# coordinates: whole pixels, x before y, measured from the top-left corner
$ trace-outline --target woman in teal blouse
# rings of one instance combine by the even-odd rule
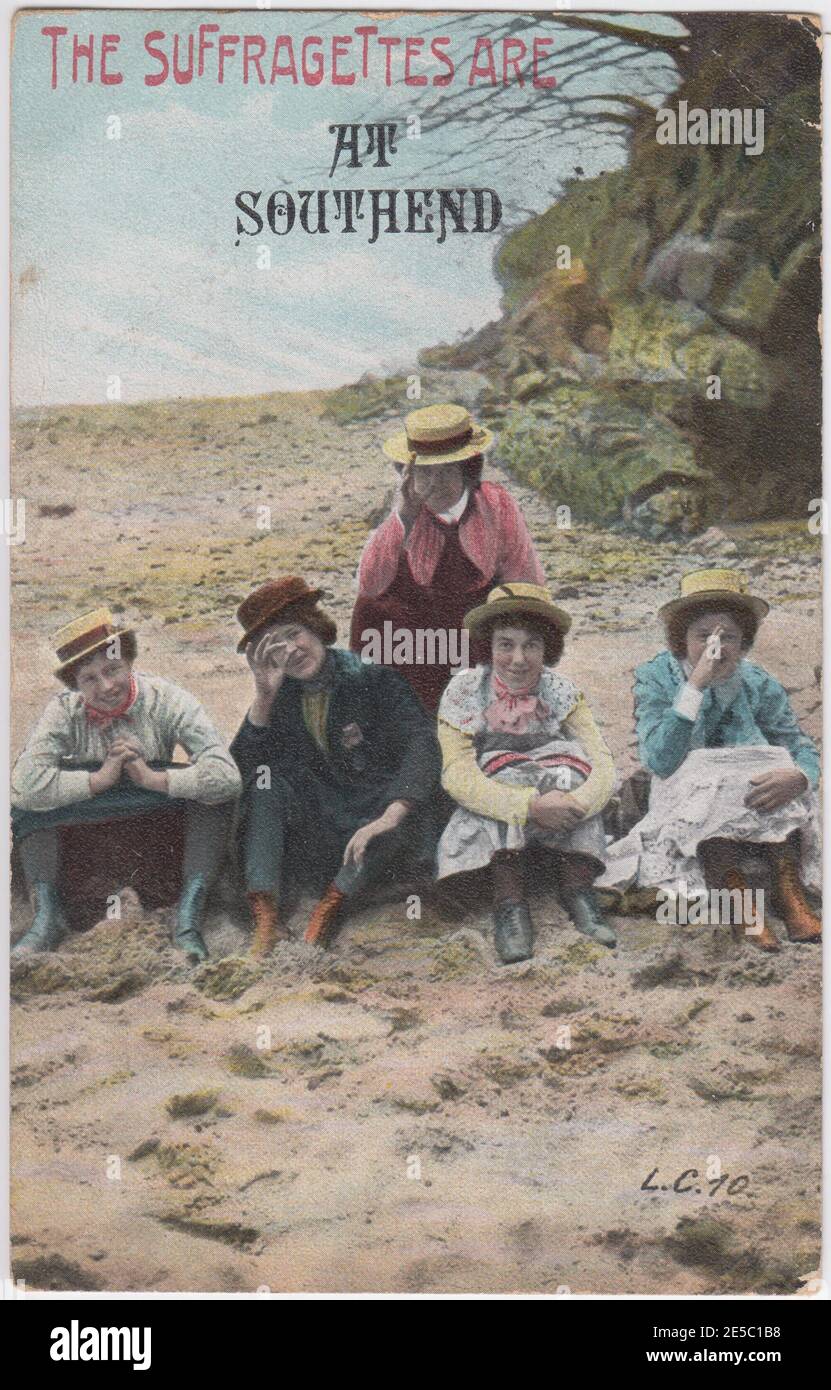
[[[640,760],[653,775],[648,814],[624,839],[606,850],[609,867],[597,886],[619,887],[626,883],[662,889],[677,898],[705,891],[705,884],[744,892],[748,889],[743,867],[747,841],[762,846],[771,868],[777,906],[793,942],[819,941],[822,927],[803,895],[797,858],[809,882],[818,881],[814,795],[821,770],[816,746],[800,727],[782,684],[746,657],[769,605],[748,593],[742,576],[734,570],[707,570],[690,573],[682,579],[681,596],[659,610],[666,628],[668,648],[635,671],[635,713]],[[747,937],[763,950],[778,951],[779,943],[769,924],[757,913]]]

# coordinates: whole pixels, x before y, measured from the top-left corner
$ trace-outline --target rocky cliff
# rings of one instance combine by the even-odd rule
[[[674,55],[681,82],[665,105],[682,119],[694,110],[745,110],[764,113],[764,148],[753,155],[741,144],[658,143],[656,112],[641,102],[631,103],[628,163],[623,169],[569,182],[560,201],[510,234],[497,256],[496,271],[504,292],[502,317],[459,345],[432,347],[421,356],[425,366],[477,369],[490,379],[481,407],[501,428],[501,455],[513,472],[582,519],[631,525],[652,537],[695,531],[716,517],[730,520],[802,515],[820,490],[820,123],[818,34],[807,21],[748,15],[679,15],[691,36]]]

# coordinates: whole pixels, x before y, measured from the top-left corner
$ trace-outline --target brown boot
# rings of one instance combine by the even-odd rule
[[[766,920],[763,911],[756,914],[755,927],[762,930],[747,930],[748,923],[735,921],[732,925],[733,938],[739,942],[748,941],[759,949],[769,953],[776,953],[780,951],[780,944],[774,932]],[[742,895],[751,889],[743,876],[735,867],[727,870],[724,876],[724,885],[731,893],[737,889]]]
[[[269,954],[277,940],[288,939],[288,932],[279,924],[276,900],[273,894],[266,892],[249,892],[247,896],[254,928],[249,954],[255,958],[263,958]]]
[[[305,942],[323,947],[338,915],[345,896],[334,884],[330,884],[311,914],[304,936]]]
[[[801,943],[820,942],[822,935],[822,924],[805,899],[796,863],[787,853],[781,853],[775,861],[775,881],[779,908],[787,929],[789,941]]]

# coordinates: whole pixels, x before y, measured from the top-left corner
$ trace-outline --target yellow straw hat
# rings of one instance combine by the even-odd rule
[[[746,608],[760,621],[769,612],[769,605],[762,599],[749,593],[746,579],[739,571],[732,569],[706,569],[693,571],[682,576],[680,597],[665,604],[659,609],[659,615],[665,622],[686,609],[693,609],[704,602],[709,603],[723,601]]]
[[[491,590],[484,604],[478,606],[465,615],[463,623],[473,636],[485,621],[519,619],[523,616],[542,618],[564,635],[569,631],[572,621],[569,614],[554,604],[545,588],[534,584],[522,582],[510,582],[498,585]]]
[[[477,424],[465,407],[454,404],[438,404],[419,408],[405,416],[405,430],[387,438],[382,447],[385,453],[397,463],[415,462],[419,465],[436,465],[470,460],[483,452],[493,441],[492,432]]]
[[[115,638],[134,633],[134,629],[118,627],[109,608],[98,608],[87,613],[60,628],[54,635],[53,642],[60,665],[53,672],[57,676],[81,659],[90,656],[110,643]]]

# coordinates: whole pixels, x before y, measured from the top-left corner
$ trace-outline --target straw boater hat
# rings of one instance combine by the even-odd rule
[[[98,608],[87,613],[60,628],[54,636],[53,641],[60,664],[53,673],[59,677],[71,666],[80,660],[88,657],[109,644],[114,638],[134,634],[134,629],[118,627],[110,610],[106,608]]]
[[[572,622],[570,615],[554,604],[545,588],[535,584],[520,582],[511,582],[498,585],[490,591],[485,603],[470,611],[463,619],[464,625],[474,636],[484,623],[496,620],[509,622],[524,617],[532,616],[542,619],[565,636]]]
[[[492,432],[477,424],[465,407],[454,404],[442,404],[422,407],[405,416],[405,429],[386,440],[382,446],[385,453],[397,463],[405,464],[413,462],[419,465],[433,465],[464,462],[480,455],[493,439]]]
[[[760,598],[749,594],[746,579],[739,571],[731,569],[707,569],[692,571],[682,576],[680,597],[665,604],[659,609],[659,616],[664,622],[687,610],[691,610],[703,603],[724,602],[747,609],[761,622],[769,610],[769,605]]]
[[[242,602],[237,611],[237,617],[244,630],[244,634],[237,647],[237,652],[243,652],[254,635],[278,619],[287,622],[295,617],[299,619],[313,610],[324,593],[324,589],[310,589],[302,578],[295,576],[286,576],[279,579],[268,581],[256,589]],[[329,642],[335,641],[336,631],[335,624],[323,614],[318,611],[318,617],[333,630]]]

